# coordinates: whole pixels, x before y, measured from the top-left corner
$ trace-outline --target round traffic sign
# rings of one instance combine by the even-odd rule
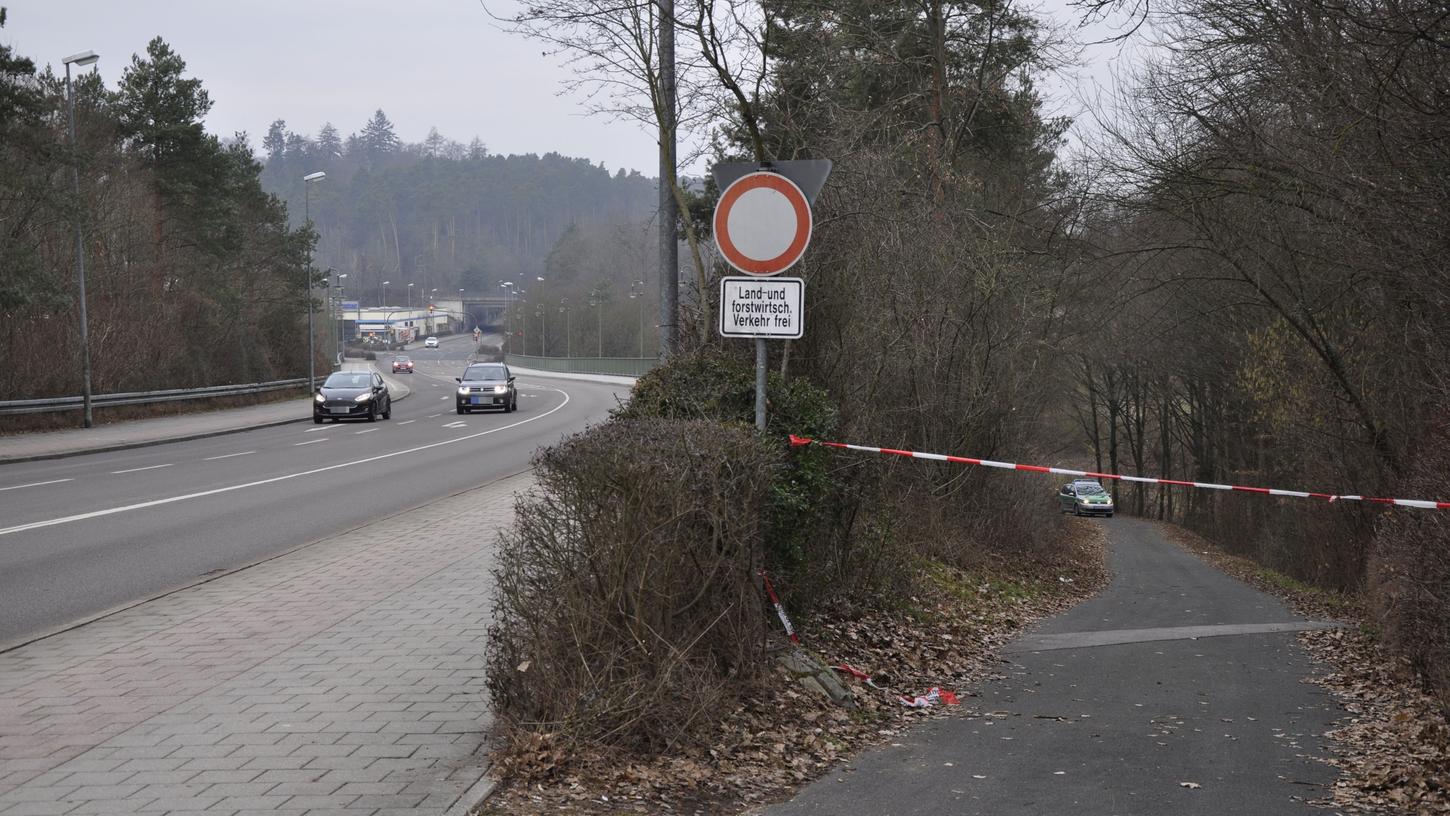
[[[726,187],[714,212],[713,229],[716,245],[726,261],[741,272],[762,276],[776,275],[791,267],[802,257],[809,242],[812,228],[811,208],[805,195],[797,185],[780,174],[762,171],[745,175]]]

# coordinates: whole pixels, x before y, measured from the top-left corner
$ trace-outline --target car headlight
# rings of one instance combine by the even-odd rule
[[[1090,503],[1088,499],[1086,498],[1079,498],[1079,500],[1078,500],[1080,504],[1086,505]]]
[[[325,402],[325,397],[322,393],[318,393],[315,397],[315,401],[319,403]]]
[[[460,386],[457,390],[457,394],[462,395],[467,395],[469,392],[469,388],[465,386]]]
[[[494,393],[498,394],[502,394],[507,392],[507,385],[498,385],[493,388]]]
[[[366,392],[359,395],[355,398],[355,402],[361,403],[369,401],[372,397],[371,392]]]

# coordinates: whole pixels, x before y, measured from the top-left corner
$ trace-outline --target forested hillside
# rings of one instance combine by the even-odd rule
[[[263,186],[284,200],[295,225],[304,216],[304,176],[320,170],[328,175],[314,185],[310,211],[319,236],[317,266],[347,274],[346,291],[371,303],[381,302],[383,280],[393,281],[389,296],[401,304],[407,282],[415,283],[414,296],[437,287],[442,292],[499,293],[498,282],[543,274],[549,253],[570,228],[588,234],[626,223],[642,228],[653,217],[655,181],[636,172],[609,171],[588,161],[553,154],[495,155],[476,137],[467,146],[433,132],[422,144],[403,144],[381,109],[358,132],[344,137],[329,123],[309,137],[289,131],[284,121],[274,121],[262,145],[266,155]],[[621,283],[640,278],[644,268],[616,269]]]

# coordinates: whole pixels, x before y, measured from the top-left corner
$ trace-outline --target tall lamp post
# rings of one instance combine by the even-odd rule
[[[315,351],[314,306],[312,294],[313,287],[312,274],[312,247],[310,244],[304,279],[305,289],[308,302],[308,353],[309,391],[316,391],[315,374]],[[306,223],[310,232],[312,224],[310,217],[310,202],[312,182],[325,178],[325,172],[317,171],[303,177],[304,183],[304,206]]]
[[[387,300],[388,300],[387,287],[390,283],[389,279],[381,282],[382,292],[382,304],[380,304],[385,310],[388,305]]]
[[[92,406],[91,370],[88,334],[87,304],[83,236],[83,217],[84,209],[81,204],[73,91],[71,77],[71,65],[87,66],[96,63],[100,57],[92,51],[86,51],[65,58],[69,140],[72,151],[72,177],[75,200],[75,227],[76,263],[78,286],[78,297],[83,384],[83,426],[90,429],[93,423]]]
[[[572,336],[571,321],[571,309],[568,304],[567,298],[562,298],[559,311],[565,314],[566,318],[566,358],[572,358],[571,341]]]
[[[416,285],[412,282],[407,284],[407,298],[406,305],[408,309],[411,309],[411,289]]]
[[[499,283],[504,292],[505,339],[503,345],[503,349],[506,354],[511,342],[512,337],[511,328],[510,309],[512,298],[512,291],[513,283],[509,281]]]
[[[341,304],[344,296],[343,279],[348,277],[348,273],[340,273],[336,275],[337,291],[335,312],[330,311],[329,317],[333,322],[333,328],[332,333],[334,341],[334,360],[339,359],[343,351],[342,328],[342,308]],[[330,304],[330,310],[334,307]]]
[[[639,302],[639,357],[644,358],[644,280],[636,280],[629,295],[632,299],[637,298]]]

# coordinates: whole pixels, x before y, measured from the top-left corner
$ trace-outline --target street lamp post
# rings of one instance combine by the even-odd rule
[[[547,357],[547,333],[546,312],[543,304],[536,305],[536,316],[540,317],[541,325],[541,340],[540,357]]]
[[[333,321],[334,356],[335,361],[340,358],[344,347],[342,335],[342,302],[344,295],[343,279],[348,277],[348,273],[340,273],[336,275],[337,291],[335,312],[330,311],[333,307],[329,305],[330,317]]]
[[[591,294],[589,305],[595,308],[597,320],[597,357],[602,358],[602,314],[603,294],[601,290],[595,290]]]
[[[512,302],[512,282],[506,281],[499,284],[504,292],[505,303],[504,305],[505,327],[505,338],[502,351],[507,352],[512,340],[510,307]]]
[[[644,280],[636,280],[631,290],[630,297],[639,299],[639,357],[643,359],[644,355]]]
[[[572,340],[571,317],[571,309],[567,303],[567,297],[561,300],[559,311],[565,314],[566,318],[566,358],[572,358],[571,342]]]
[[[406,307],[411,310],[411,290],[415,283],[411,282],[407,284],[407,294]]]
[[[75,235],[79,317],[83,383],[83,427],[91,428],[93,423],[92,404],[91,369],[88,334],[87,300],[84,257],[83,218],[84,208],[81,202],[74,104],[74,95],[71,79],[71,65],[87,66],[96,63],[100,57],[91,51],[86,51],[65,58],[68,114],[68,129],[71,151],[73,191],[75,196]]]
[[[308,378],[310,391],[316,391],[315,374],[315,339],[312,267],[312,247],[310,244],[305,273],[304,283],[308,304]],[[319,171],[304,176],[304,200],[305,218],[308,229],[311,230],[312,223],[310,219],[310,202],[312,182],[325,178],[325,172]]]
[[[387,301],[388,299],[387,288],[390,283],[389,279],[381,282],[382,290],[382,307],[386,308],[388,304]]]

